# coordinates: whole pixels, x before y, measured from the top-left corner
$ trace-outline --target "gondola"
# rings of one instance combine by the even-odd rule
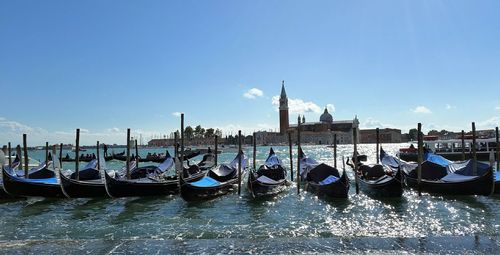
[[[187,201],[200,201],[209,200],[226,194],[235,190],[238,183],[238,164],[241,157],[242,164],[241,162],[242,175],[247,165],[247,159],[244,153],[240,151],[234,160],[229,165],[222,164],[208,171],[207,175],[199,180],[198,181],[190,182],[183,178],[181,178],[181,197]]]
[[[258,170],[250,172],[248,178],[247,187],[254,198],[261,197],[266,197],[273,196],[284,190],[288,184],[286,178],[286,171],[283,167],[281,162],[277,156],[272,148],[271,148],[267,159],[264,165],[260,166]]]
[[[88,163],[83,169],[79,171],[78,176],[78,180],[76,172],[74,172],[67,176],[60,172],[60,182],[61,188],[65,196],[69,198],[76,198],[99,197],[106,197],[107,195],[101,176],[100,172],[97,167],[98,162],[94,158],[94,160]]]
[[[131,178],[129,181],[125,176],[115,177],[111,176],[108,172],[104,171],[106,192],[111,197],[151,196],[157,196],[175,194],[179,192],[179,181],[177,176],[164,176],[164,173],[168,171],[174,164],[174,160],[167,152],[167,156],[164,162],[158,166],[151,166],[138,168],[131,172]],[[183,170],[183,178],[187,181],[196,181],[202,178],[206,174],[207,170],[214,166],[214,156],[211,154],[206,154],[200,163],[189,167]]]
[[[24,175],[18,175],[19,170],[13,169],[7,166],[2,168],[3,186],[6,193],[12,196],[30,197],[30,196],[53,197],[65,197],[60,187],[58,178],[53,171],[48,169],[51,162],[44,162],[38,167],[30,170],[28,174],[29,178],[25,178]]]
[[[403,193],[403,187],[401,170],[397,167],[393,168],[387,165],[382,164],[378,164],[368,165],[361,162],[367,160],[360,160],[358,166],[359,186],[361,191],[370,196],[383,198],[390,197],[401,197]],[[352,167],[354,165],[348,162],[346,163]],[[362,159],[359,156],[358,159]]]
[[[301,148],[299,151],[300,155],[300,170],[301,178],[306,184],[306,189],[311,192],[316,194],[321,197],[330,198],[347,198],[350,185],[345,169],[344,168],[341,176],[338,169],[322,163],[321,164],[312,158],[305,155]]]
[[[423,191],[435,194],[448,195],[490,195],[493,189],[494,181],[492,167],[484,163],[476,161],[477,170],[477,174],[473,176],[473,168],[474,160],[469,160],[457,162],[452,162],[440,156],[427,151],[424,155],[424,161],[422,165],[420,188]],[[417,171],[418,165],[415,163],[409,163],[388,155],[382,149],[381,154],[382,162],[394,168],[400,162],[403,177],[406,185],[414,189],[418,189],[418,175]]]
[[[92,162],[90,161],[95,160],[97,159],[93,156],[88,156],[90,157],[83,156],[85,157],[79,157],[79,161],[82,162]],[[65,162],[74,162],[76,161],[75,158],[71,158],[68,154],[66,156],[62,158],[62,161]],[[105,155],[104,160],[107,161],[113,160],[113,155],[109,155],[111,156],[106,156]]]
[[[152,156],[154,155],[149,156],[149,155],[144,158],[139,157],[138,160],[140,162],[147,162],[160,163],[164,162],[167,158],[168,150],[166,155],[165,153],[165,156]],[[184,159],[187,160],[194,158],[200,155],[201,155],[201,150],[198,150],[194,151],[187,151],[185,155],[184,154]],[[127,158],[126,155],[118,155],[114,154],[112,158],[121,161],[126,161]],[[208,150],[207,154],[212,153],[210,152],[212,151]]]

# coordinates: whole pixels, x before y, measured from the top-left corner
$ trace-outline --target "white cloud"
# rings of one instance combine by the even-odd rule
[[[288,100],[288,104],[290,113],[300,113],[300,114],[313,112],[314,113],[320,113],[323,111],[322,110],[318,105],[313,102],[306,102],[301,99],[295,99],[289,98]],[[272,104],[275,106],[276,110],[279,110],[279,96],[273,96],[272,100]]]
[[[81,133],[86,134],[90,133],[91,132],[87,129],[81,128],[80,131]]]
[[[496,106],[495,109],[495,110],[500,111],[500,106]]]
[[[107,131],[111,133],[120,133],[121,131],[119,128],[115,127],[108,129]]]
[[[336,109],[334,105],[332,104],[327,104],[326,106],[328,111],[331,113],[335,112]]]
[[[264,94],[262,90],[256,88],[252,88],[243,94],[244,97],[250,99],[254,99],[258,97],[262,97]]]
[[[180,112],[173,112],[172,115],[176,117],[180,117],[182,113]]]
[[[6,119],[7,118],[0,117],[0,132],[3,128],[4,133],[5,132],[9,131],[14,132],[28,132],[33,131],[33,128],[24,124],[20,123],[19,122]]]
[[[478,128],[485,129],[492,129],[498,126],[500,126],[500,116],[494,116],[484,121],[480,122],[477,123]]]
[[[360,127],[363,129],[384,128],[388,125],[385,125],[381,122],[370,117],[363,121],[364,122],[360,123]]]
[[[448,110],[455,109],[456,107],[449,104],[446,104],[445,109]]]
[[[421,113],[425,114],[429,114],[432,113],[431,110],[424,106],[418,106],[414,109],[412,109],[412,112],[419,114]]]

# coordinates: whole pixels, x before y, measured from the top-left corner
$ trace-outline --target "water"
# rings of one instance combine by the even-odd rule
[[[477,196],[457,197],[432,196],[425,194],[420,198],[414,191],[406,190],[402,198],[390,199],[374,199],[362,194],[356,196],[353,182],[348,200],[324,201],[307,192],[296,195],[296,186],[292,185],[288,190],[272,200],[254,201],[245,188],[240,197],[235,193],[210,201],[201,203],[187,203],[178,196],[145,198],[97,199],[53,199],[35,198],[0,202],[0,250],[4,253],[50,253],[55,248],[70,253],[120,253],[124,252],[151,253],[272,253],[330,253],[334,252],[361,253],[402,251],[412,253],[500,253],[499,225],[500,196],[486,197]],[[319,161],[334,165],[332,149],[321,146],[304,146],[305,152]],[[274,147],[276,152],[288,167],[288,147]],[[338,146],[339,166],[342,156],[352,155],[352,146]],[[257,155],[258,165],[265,160],[270,147],[259,147]],[[236,155],[234,150],[221,153],[218,162],[228,162]],[[360,145],[360,153],[374,155],[374,145]],[[404,144],[384,145],[384,149],[393,153]],[[124,162],[108,162],[108,168],[117,169],[123,167]],[[33,151],[29,156],[39,159],[44,158],[44,151]],[[141,155],[151,152],[161,152],[165,150],[141,150]],[[74,168],[74,163],[64,163],[64,169]],[[247,153],[251,156],[251,148],[246,148]],[[352,173],[348,168],[350,177],[354,180]]]

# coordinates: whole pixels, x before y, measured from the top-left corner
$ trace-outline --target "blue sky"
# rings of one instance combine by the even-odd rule
[[[289,118],[294,122],[299,113],[305,113],[307,121],[316,121],[324,107],[334,108],[333,119],[351,119],[357,114],[363,127],[396,127],[406,131],[421,121],[426,129],[470,129],[470,122],[475,120],[480,128],[492,128],[500,123],[500,34],[500,1],[416,1],[410,0],[376,1],[82,1],[0,1],[0,88],[2,92],[0,119],[0,144],[20,142],[22,133],[28,133],[30,144],[73,142],[75,128],[82,128],[82,143],[91,145],[98,139],[103,142],[124,143],[126,127],[130,127],[135,135],[141,133],[146,142],[154,135],[167,134],[178,128],[180,119],[173,113],[186,112],[186,124],[221,128],[228,133],[241,129],[248,134],[254,130],[278,128],[278,115],[272,102],[284,79],[289,98],[293,99],[295,110]],[[251,99],[243,95],[251,89],[262,91]]]

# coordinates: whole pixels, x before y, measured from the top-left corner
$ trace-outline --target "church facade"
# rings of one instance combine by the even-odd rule
[[[333,144],[335,135],[336,135],[338,144],[352,144],[354,136],[353,132],[354,128],[357,128],[358,136],[358,143],[359,141],[359,121],[356,116],[353,120],[334,120],[332,116],[325,107],[324,113],[320,117],[319,122],[306,122],[305,116],[299,116],[296,123],[300,122],[301,128],[301,144]],[[290,133],[293,142],[297,142],[297,128],[298,124],[290,124],[289,117],[288,99],[286,93],[283,81],[281,90],[279,110],[280,132],[268,132],[264,131],[256,132],[255,136],[257,144],[266,144],[270,145],[277,144],[284,144],[288,143],[288,137]]]

